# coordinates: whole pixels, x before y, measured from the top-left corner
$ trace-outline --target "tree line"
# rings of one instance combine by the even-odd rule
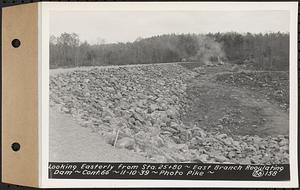
[[[223,61],[238,64],[247,64],[257,69],[264,70],[288,70],[289,66],[289,34],[285,33],[248,34],[242,34],[232,32],[228,33],[190,34],[171,34],[159,35],[148,38],[139,38],[133,42],[121,43],[112,43],[106,44],[103,42],[92,45],[86,42],[81,42],[78,35],[74,33],[63,33],[59,36],[50,36],[50,68],[64,68],[84,66],[124,65],[127,64],[141,64],[154,63],[195,61],[202,63],[209,63]]]

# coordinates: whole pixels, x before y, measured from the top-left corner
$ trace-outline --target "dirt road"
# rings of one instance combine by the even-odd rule
[[[224,133],[229,136],[240,135],[261,136],[284,135],[288,135],[289,130],[288,117],[288,113],[280,109],[277,105],[272,103],[256,92],[234,86],[220,84],[215,79],[216,75],[228,72],[232,72],[228,66],[219,66],[215,67],[204,67],[194,71],[199,73],[189,81],[184,81],[187,85],[186,91],[189,101],[189,109],[186,115],[182,119],[186,126],[194,126],[194,124],[207,131],[214,131],[218,133]],[[101,135],[92,132],[89,128],[85,128],[79,125],[71,115],[62,113],[50,107],[50,161],[80,161],[123,162],[150,162],[141,155],[126,149],[116,149],[112,146],[106,143],[104,139]],[[76,69],[58,69],[50,71],[50,75],[77,70],[88,70],[92,68],[84,68]],[[102,69],[109,68],[122,67],[124,66],[110,66],[106,67],[101,67]],[[134,67],[137,65],[133,65],[124,67]],[[70,91],[63,92],[67,95]],[[168,64],[179,64],[177,63],[165,63]],[[189,68],[194,72],[193,67]],[[167,72],[170,72],[169,67]],[[191,63],[188,67],[192,66]]]
[[[230,68],[224,67],[213,67],[211,68],[207,68],[200,72],[198,76],[194,78],[189,82],[189,86],[187,90],[191,102],[191,109],[185,120],[187,122],[193,122],[198,123],[199,126],[208,130],[216,131],[234,135],[257,135],[261,136],[278,135],[289,135],[289,130],[288,113],[279,108],[279,106],[268,101],[261,95],[249,90],[231,86],[218,84],[215,80],[216,75],[220,75],[230,72]],[[212,128],[213,125],[216,128]]]

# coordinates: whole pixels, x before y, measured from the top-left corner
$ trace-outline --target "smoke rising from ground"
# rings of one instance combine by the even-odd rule
[[[226,56],[221,43],[217,42],[212,38],[208,36],[204,35],[199,35],[197,40],[198,44],[198,49],[196,55],[191,57],[191,60],[196,61],[198,61],[205,64],[210,64],[218,62],[220,62],[226,58]]]
[[[229,63],[238,64],[246,64],[255,69],[262,70],[288,70],[289,66],[289,34],[283,33],[253,34],[249,33],[245,34],[240,34],[232,31],[228,33],[190,34],[170,34],[158,35],[148,38],[138,38],[135,42],[121,43],[100,43],[96,45],[92,45],[86,42],[80,41],[80,35],[64,33],[56,37],[51,35],[50,46],[50,68],[89,66],[120,65],[133,64],[141,64],[191,61],[203,64],[221,64],[225,61]]]

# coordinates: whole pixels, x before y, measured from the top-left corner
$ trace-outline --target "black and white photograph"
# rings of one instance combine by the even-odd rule
[[[253,11],[243,12],[217,11],[185,12],[137,12],[80,12],[74,16],[71,12],[54,13],[51,18],[50,57],[50,126],[53,150],[50,154],[52,160],[65,161],[170,162],[269,164],[288,163],[289,126],[288,122],[289,104],[289,52],[288,11]],[[66,141],[71,147],[61,147],[61,141]],[[71,148],[76,145],[76,150]]]
[[[147,163],[178,163],[273,166],[285,164],[290,164],[290,57],[290,12],[286,10],[150,10],[134,9],[115,11],[50,11],[49,17],[49,162]]]

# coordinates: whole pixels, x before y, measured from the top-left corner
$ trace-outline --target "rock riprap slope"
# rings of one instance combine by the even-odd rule
[[[113,148],[128,149],[156,162],[188,162],[261,164],[288,163],[288,137],[281,135],[264,137],[235,135],[233,138],[229,135],[204,130],[196,125],[184,123],[182,118],[189,114],[189,107],[193,102],[187,95],[186,91],[190,80],[198,74],[175,63],[174,65],[153,65],[130,67],[106,68],[95,68],[87,70],[64,72],[50,76],[50,106],[55,106],[65,113],[70,114],[84,127],[89,127],[99,134],[99,138],[104,138]]]

